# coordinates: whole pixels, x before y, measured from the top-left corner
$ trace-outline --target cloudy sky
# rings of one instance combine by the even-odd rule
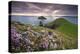
[[[17,15],[30,16],[77,16],[78,9],[77,11],[78,8],[77,5],[69,5],[55,4],[50,4],[44,3],[46,4],[42,3],[36,3],[22,2],[12,2],[12,7],[11,5],[12,10],[10,11],[12,11],[11,15]]]

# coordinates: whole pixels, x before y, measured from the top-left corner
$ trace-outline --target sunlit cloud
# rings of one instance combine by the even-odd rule
[[[49,12],[51,10],[47,9],[42,10],[45,12]]]
[[[29,3],[28,4],[27,3],[25,4],[29,6],[27,7],[33,9],[33,8],[37,9],[41,9],[41,8],[33,4]]]
[[[50,16],[48,14],[44,13],[34,13],[36,14],[32,13],[12,13],[9,15],[13,15],[24,16]]]
[[[61,10],[55,10],[51,13],[54,14],[59,13]]]

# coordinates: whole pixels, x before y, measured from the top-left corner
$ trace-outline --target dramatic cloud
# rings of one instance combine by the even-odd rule
[[[40,15],[47,16],[65,16],[69,15],[67,16],[73,15],[74,16],[75,15],[76,16],[78,12],[77,9],[78,9],[77,5],[70,5],[56,4],[48,4],[44,3],[46,4],[40,3],[35,3],[25,2],[21,2],[17,1],[19,2],[12,2],[12,7],[11,5],[12,11],[12,13],[10,14],[15,15],[19,15],[32,16],[42,16]]]

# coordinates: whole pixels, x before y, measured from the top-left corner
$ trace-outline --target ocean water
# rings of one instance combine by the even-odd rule
[[[26,24],[39,25],[40,20],[37,18],[40,16],[17,16],[13,15],[12,17],[11,15],[11,21],[16,21]],[[53,17],[49,16],[45,16],[46,20],[44,20],[44,24],[48,23],[49,22],[53,21],[58,18],[63,18],[74,24],[78,24],[78,17],[74,16],[62,16],[58,17],[60,16]]]

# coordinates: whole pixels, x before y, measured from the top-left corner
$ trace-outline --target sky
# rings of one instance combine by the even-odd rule
[[[78,6],[76,5],[69,5],[59,4],[55,4],[43,3],[39,3],[25,2],[13,1],[11,4],[11,12],[13,12],[9,15],[18,15],[22,16],[20,15],[25,16],[77,16],[78,14]]]

